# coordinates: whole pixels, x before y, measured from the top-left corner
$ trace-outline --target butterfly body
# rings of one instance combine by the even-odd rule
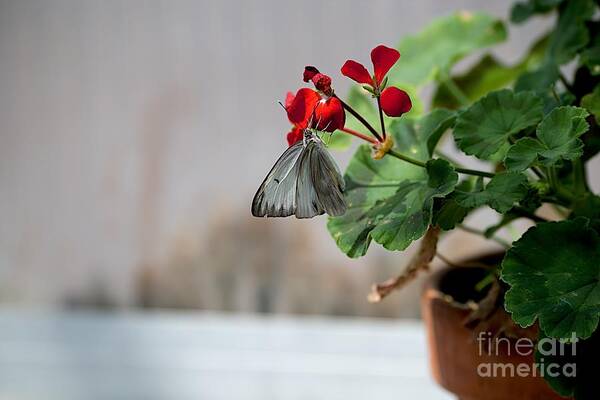
[[[303,140],[296,143],[288,148],[276,162],[259,188],[252,202],[252,215],[259,217],[285,217],[294,215],[298,218],[309,218],[326,213],[333,216],[342,215],[346,210],[346,205],[343,194],[344,188],[344,180],[333,159],[326,149],[324,144],[316,134],[309,130],[305,130]]]

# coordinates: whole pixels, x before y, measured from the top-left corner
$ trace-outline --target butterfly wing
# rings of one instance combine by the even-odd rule
[[[339,216],[346,212],[346,205],[343,193],[345,185],[344,180],[334,160],[322,143],[317,142],[311,156],[311,177],[318,200],[325,212],[332,216]]]
[[[311,218],[315,216],[323,214],[325,211],[318,198],[312,177],[312,156],[317,145],[315,141],[309,140],[305,149],[301,156],[299,161],[298,178],[296,188],[296,210],[295,214],[297,218]]]
[[[322,142],[318,140],[312,140],[307,143],[306,149],[301,156],[299,167],[296,194],[296,218],[311,218],[326,212],[330,215],[334,216],[343,214],[346,210],[346,204],[343,196],[344,184],[343,178],[333,159],[328,152]]]
[[[280,157],[267,175],[254,197],[252,204],[252,215],[259,217],[286,217],[292,215],[296,212],[296,191],[299,165],[301,156],[306,150],[301,140],[287,149]]]

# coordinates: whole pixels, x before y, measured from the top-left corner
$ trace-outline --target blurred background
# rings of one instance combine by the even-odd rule
[[[435,399],[447,397],[428,380],[418,305],[419,281],[375,305],[365,301],[370,285],[398,274],[413,250],[390,254],[373,245],[366,257],[354,261],[343,256],[327,233],[323,217],[307,221],[253,219],[249,213],[252,196],[276,158],[287,146],[288,121],[277,101],[301,86],[303,65],[313,64],[332,76],[338,93],[346,93],[351,83],[340,76],[339,68],[348,57],[367,62],[370,49],[380,43],[395,46],[404,35],[418,32],[434,18],[459,10],[481,10],[506,20],[511,2],[474,0],[363,1],[182,1],[2,0],[0,4],[0,303],[0,398],[91,398],[174,398],[356,398],[402,392]],[[501,60],[515,62],[552,21],[538,17],[532,22],[509,30],[509,40],[494,51]],[[440,251],[456,260],[494,246],[464,232],[444,238]],[[333,154],[343,169],[352,151]],[[473,223],[490,218],[494,215],[476,214]],[[469,58],[457,66],[459,70],[473,63]]]

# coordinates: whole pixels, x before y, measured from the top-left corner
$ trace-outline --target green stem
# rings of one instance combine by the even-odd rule
[[[548,182],[553,192],[557,193],[557,181],[556,172],[554,168],[550,166],[547,170],[547,172]]]
[[[489,178],[493,178],[496,174],[489,172],[470,169],[457,167],[454,167],[454,168],[456,172],[471,175],[485,177]]]
[[[557,92],[556,91],[555,86],[552,86],[551,90],[554,98],[559,106],[560,106],[561,102],[560,98]]]
[[[547,170],[548,181],[550,185],[552,192],[557,198],[561,200],[567,204],[571,204],[573,197],[573,193],[564,190],[561,186],[557,175],[557,171],[555,167],[549,167]]]
[[[453,164],[457,167],[462,167],[462,165],[457,161],[445,153],[441,151],[436,149],[435,151],[434,149],[434,154],[441,158],[442,158],[448,161],[452,164]]]
[[[530,169],[534,172],[534,174],[541,180],[545,180],[545,176],[544,175],[537,167],[533,166],[532,165]]]
[[[541,180],[545,180],[545,176],[544,175],[537,167],[532,165],[530,168],[533,173]],[[511,136],[509,136],[508,139],[511,145],[514,145],[516,142],[516,140]]]
[[[573,163],[573,169],[575,189],[578,195],[585,194],[583,193],[589,192],[589,188],[587,182],[587,178],[584,164],[582,163],[581,159],[576,159]]]
[[[456,226],[458,227],[458,228],[463,230],[466,232],[481,236],[487,239],[495,241],[504,247],[509,248],[511,247],[511,244],[502,239],[495,236],[490,237],[486,236],[484,232],[478,229],[474,228],[461,224]]]
[[[426,168],[426,163],[409,157],[401,154],[392,149],[390,149],[387,154],[391,155],[392,156],[401,160],[420,167],[425,168]]]
[[[570,200],[565,199],[557,196],[541,196],[540,200],[544,203],[546,203],[559,206],[566,208],[568,208],[570,204]]]
[[[466,95],[454,81],[451,77],[444,73],[443,83],[450,92],[461,105],[462,106],[466,106],[470,104],[470,99]]]
[[[567,90],[569,90],[572,94],[574,90],[573,87],[568,81],[562,72],[559,74],[559,78]]]
[[[522,217],[528,218],[537,223],[545,222],[549,222],[548,220],[542,217],[538,216],[522,207],[516,206],[518,207],[514,207],[511,211],[518,215]]]
[[[459,173],[490,178],[492,178],[496,175],[494,173],[464,168],[453,166],[454,170]],[[401,160],[420,167],[426,168],[426,163],[419,160],[414,159],[399,153],[393,150],[389,150],[388,154]]]
[[[456,268],[465,267],[477,267],[482,268],[488,270],[492,270],[495,268],[492,266],[488,265],[478,262],[465,262],[463,261],[459,263],[453,262],[453,261],[449,259],[438,251],[437,250],[435,256],[448,265],[448,266]]]

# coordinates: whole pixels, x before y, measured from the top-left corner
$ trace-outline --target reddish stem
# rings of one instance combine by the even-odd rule
[[[341,129],[340,130],[349,134],[357,137],[369,142],[373,144],[378,144],[379,142],[374,138],[361,133],[345,127]]]

